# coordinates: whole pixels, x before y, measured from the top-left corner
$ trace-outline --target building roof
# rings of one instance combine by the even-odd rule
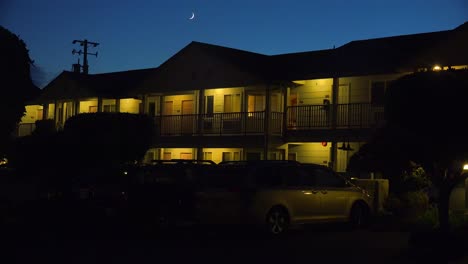
[[[468,61],[467,51],[463,54],[459,52],[465,50],[468,43],[468,22],[452,30],[416,34],[352,41],[335,49],[306,52],[286,54],[271,56],[274,64],[278,66],[276,76],[291,79],[302,79],[338,76],[353,76],[374,74],[409,72],[422,67],[430,67],[436,64],[441,64],[445,66],[466,65]]]
[[[267,62],[268,56],[261,54],[210,44],[198,42],[192,42],[166,61],[160,65],[157,73],[151,75],[138,89],[141,93],[150,92],[164,92],[169,91],[192,90],[203,88],[213,88],[230,87],[250,85],[265,83],[268,79],[269,72],[267,67]]]
[[[376,74],[382,74],[412,72],[420,68],[427,68],[436,65],[447,66],[468,65],[468,21],[452,30],[352,41],[338,48],[314,51],[267,56],[263,54],[193,41],[158,67],[154,68],[101,74],[86,75],[65,71],[47,85],[38,100],[43,101],[101,96],[99,97],[113,97],[136,96],[140,94],[184,91],[205,88],[216,88],[261,85],[278,81],[289,81],[319,78],[343,77]]]
[[[146,79],[149,74],[157,71],[157,68],[152,68],[148,69],[144,69],[100,74],[93,74],[87,75],[79,73],[64,71],[43,88],[41,95],[33,101],[40,102],[46,102],[55,100],[92,97],[124,97],[133,96],[132,92],[136,85]]]

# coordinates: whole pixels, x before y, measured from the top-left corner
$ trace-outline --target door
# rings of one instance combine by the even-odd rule
[[[312,172],[316,180],[317,191],[321,198],[321,202],[320,219],[327,220],[344,219],[348,217],[347,207],[348,201],[351,197],[350,192],[353,192],[350,188],[346,183],[344,179],[332,171],[326,168],[314,168]]]
[[[174,134],[175,132],[175,127],[176,121],[174,120],[173,113],[173,101],[166,101],[165,103],[164,101],[164,106],[162,115],[161,126],[161,130],[163,134]]]
[[[184,134],[192,134],[194,131],[194,123],[195,119],[193,113],[193,100],[183,100],[182,103],[182,111],[181,128],[181,132]]]
[[[311,222],[319,218],[319,214],[321,206],[321,197],[315,188],[313,177],[296,166],[285,166],[280,168],[281,174],[285,177],[286,187],[283,196],[290,208],[291,214],[291,218],[298,223],[304,223]]]
[[[337,105],[338,103],[337,116],[337,126],[348,126],[349,122],[349,92],[350,94],[349,84],[340,84],[338,88],[338,100]]]
[[[296,108],[298,104],[297,94],[293,93],[291,93],[290,96],[290,107],[288,110],[288,128],[293,129],[295,129],[297,124],[297,110]]]

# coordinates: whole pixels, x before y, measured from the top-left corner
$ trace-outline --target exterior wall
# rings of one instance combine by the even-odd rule
[[[192,148],[161,148],[160,151],[160,159],[181,159],[186,158],[191,155],[191,159],[195,159],[196,157],[196,149]],[[170,154],[170,158],[168,158],[169,152]]]
[[[302,85],[291,89],[290,94],[296,94],[297,98],[297,105],[319,105],[323,104],[323,100],[326,99],[331,101],[332,91],[333,79],[317,79],[313,80],[309,80],[295,81],[295,83]]]
[[[127,99],[120,99],[120,111],[118,112],[125,113],[129,113],[138,114],[140,111],[140,107],[141,100],[129,98],[125,98]]]
[[[24,124],[26,123],[31,124],[29,123],[34,123],[38,120],[42,120],[43,118],[43,106],[41,105],[27,105],[25,108],[26,111],[24,115],[21,119],[20,124]]]
[[[371,82],[381,81],[386,82],[394,80],[406,74],[389,74],[387,75],[373,75],[363,76],[347,77],[343,77],[339,79],[339,91],[345,94],[338,95],[339,98],[342,97],[348,98],[346,102],[346,99],[343,99],[342,103],[368,103],[371,102]]]
[[[174,95],[164,96],[164,103],[173,101],[172,108],[172,113],[168,113],[168,114],[177,115],[181,115],[182,113],[182,102],[186,100],[193,100],[194,112],[195,114],[196,112],[196,105],[198,105],[196,101],[195,96],[192,94],[187,94],[183,95]],[[165,112],[164,108],[164,104],[163,107],[163,113]]]
[[[161,114],[160,111],[160,96],[147,96],[145,102],[145,106],[144,113],[149,114],[153,111],[152,109],[150,112],[150,104],[154,104],[154,111],[152,114],[154,114],[154,116],[158,116]]]
[[[223,157],[228,160],[242,160],[243,149],[241,148],[204,148],[203,151],[204,154],[203,159],[211,160],[215,162],[216,163],[223,161]]]
[[[348,151],[337,149],[336,165],[336,169],[334,169],[338,172],[346,172],[347,168],[347,166],[352,155],[356,153],[364,143],[365,142],[349,142],[349,146],[353,149],[352,151]],[[341,147],[343,143],[344,142],[338,142],[336,147]],[[346,142],[346,147],[348,143],[348,142]]]
[[[52,104],[48,104],[48,108],[47,119],[54,119],[55,117],[55,104],[51,103]]]
[[[90,100],[86,100],[80,101],[79,106],[79,112],[77,113],[88,113],[92,112],[94,108],[97,110],[98,104],[98,100],[96,99],[92,99]]]
[[[234,87],[230,88],[226,88],[208,89],[205,92],[205,97],[208,96],[213,96],[214,108],[214,113],[223,113],[224,111],[225,102],[224,101],[225,95],[239,95],[239,101],[237,105],[235,106],[233,105],[234,109],[239,109],[239,111],[243,111],[243,100],[244,88],[242,87]],[[206,109],[206,104],[205,106],[205,111]]]
[[[288,150],[288,154],[296,153],[296,160],[302,163],[313,163],[327,166],[330,161],[330,148],[331,144],[328,143],[327,146],[324,146],[320,143],[300,143],[296,144],[289,144]]]

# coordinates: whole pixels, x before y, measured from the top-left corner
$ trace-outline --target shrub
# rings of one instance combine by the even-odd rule
[[[400,194],[391,193],[388,198],[384,205],[386,209],[394,214],[394,215],[407,218],[412,218],[417,217],[423,214],[429,207],[429,200],[427,194],[421,191],[411,191],[413,192],[398,193]]]

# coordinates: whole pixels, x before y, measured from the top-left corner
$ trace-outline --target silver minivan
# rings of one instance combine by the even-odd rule
[[[356,226],[363,226],[367,221],[371,213],[371,198],[365,191],[354,185],[327,167],[313,164],[301,164],[296,162],[282,161],[241,161],[224,163],[209,168],[204,178],[205,184],[196,194],[196,213],[198,221],[203,224],[254,224],[260,226],[270,233],[276,235],[283,233],[290,227],[295,225],[326,222],[349,222]]]

